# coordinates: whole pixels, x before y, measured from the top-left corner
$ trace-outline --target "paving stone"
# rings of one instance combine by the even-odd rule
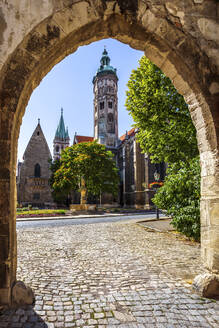
[[[18,279],[28,283],[35,292],[36,296],[36,306],[32,308],[6,311],[0,317],[0,328],[66,328],[70,327],[97,328],[149,328],[215,327],[219,327],[219,302],[201,298],[191,290],[187,280],[192,278],[196,275],[204,272],[200,259],[200,246],[180,239],[174,235],[147,231],[135,224],[113,223],[105,223],[60,227],[38,227],[18,230]]]

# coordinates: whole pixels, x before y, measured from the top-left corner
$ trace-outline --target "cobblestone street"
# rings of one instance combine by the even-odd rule
[[[199,259],[200,249],[199,245],[181,239],[176,235],[172,234],[149,231],[134,223],[100,223],[58,227],[29,228],[18,230],[18,279],[22,280],[33,288],[36,296],[36,303],[34,308],[14,310],[8,311],[0,316],[0,327],[15,328],[15,327],[34,328],[44,327],[53,328],[59,327],[110,328],[122,327],[126,328],[161,327],[219,327],[219,301],[205,299],[200,297],[192,291],[189,283],[196,274],[203,272]]]

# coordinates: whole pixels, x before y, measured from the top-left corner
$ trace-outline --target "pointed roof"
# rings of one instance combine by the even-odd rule
[[[47,161],[48,158],[51,158],[51,154],[45,137],[40,124],[40,120],[38,118],[38,123],[30,139],[23,155],[23,161],[24,159],[33,157],[33,155],[38,153],[42,153],[42,152],[48,156],[45,157]]]
[[[63,108],[61,108],[61,115],[57,129],[56,128],[55,138],[63,140],[69,139],[68,128],[65,128],[64,120],[63,115]]]
[[[94,82],[96,77],[100,75],[107,74],[114,74],[118,79],[116,72],[117,71],[116,68],[112,67],[110,64],[110,56],[109,58],[108,53],[105,47],[104,48],[104,52],[103,50],[102,56],[100,60],[100,66],[97,71],[97,72],[93,79],[93,84]]]

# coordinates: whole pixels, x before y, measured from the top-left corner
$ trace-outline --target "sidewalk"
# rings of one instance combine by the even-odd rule
[[[160,232],[164,232],[173,231],[175,230],[173,226],[170,224],[171,220],[172,219],[168,218],[164,217],[165,218],[160,218],[159,220],[155,219],[151,219],[150,221],[144,221],[138,222],[138,224],[148,229],[154,230]]]

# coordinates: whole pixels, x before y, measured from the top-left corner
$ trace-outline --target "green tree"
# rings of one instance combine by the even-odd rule
[[[63,188],[58,188],[53,189],[53,185],[55,181],[55,175],[56,171],[60,168],[61,164],[60,160],[51,161],[53,159],[49,160],[51,175],[49,181],[52,191],[52,196],[55,202],[59,204],[63,204],[66,203],[68,196],[69,192],[68,188],[67,190]]]
[[[54,175],[54,181],[52,186],[55,191],[65,190],[68,193],[74,190],[81,191],[85,188],[87,193],[98,195],[103,192],[112,193],[110,194],[116,195],[118,191],[119,178],[118,171],[113,155],[110,151],[107,151],[105,146],[99,144],[96,142],[87,142],[74,145],[63,150],[60,161],[60,166]]]
[[[187,162],[179,162],[171,165],[171,166],[168,170],[168,174],[165,180],[164,186],[160,188],[153,199],[153,200],[158,207],[166,210],[167,214],[172,216],[172,224],[176,229],[176,230],[181,232],[187,236],[199,241],[200,237],[200,173],[199,156]]]
[[[179,161],[186,161],[191,159],[198,155],[196,135],[196,131],[191,119],[187,104],[185,102],[183,97],[177,92],[169,78],[167,78],[157,66],[152,63],[144,55],[139,62],[140,66],[136,70],[132,71],[128,85],[126,104],[128,110],[132,116],[135,122],[135,127],[140,128],[137,137],[141,147],[144,152],[150,154],[152,162],[160,162],[164,161],[170,164]]]
[[[164,75],[159,68],[144,56],[139,60],[140,66],[132,72],[128,85],[126,106],[135,121],[135,125],[138,129],[138,133],[137,138],[143,151],[150,155],[152,162],[157,163],[164,161],[168,163],[168,175],[165,180],[164,186],[160,188],[153,200],[157,206],[167,211],[172,217],[172,223],[177,230],[188,236],[198,240],[200,233],[200,211],[199,207],[200,195],[200,168],[196,135],[196,131],[191,119],[188,107],[183,98],[174,87],[169,78]]]

